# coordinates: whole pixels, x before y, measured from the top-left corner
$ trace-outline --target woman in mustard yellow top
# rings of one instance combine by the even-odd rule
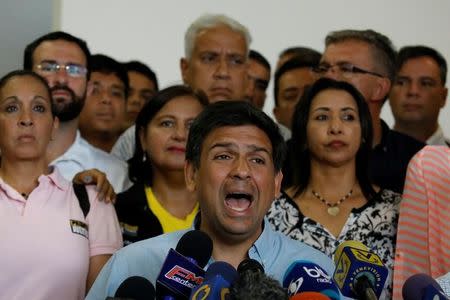
[[[134,183],[133,187],[117,195],[116,209],[123,231],[124,245],[148,238],[164,233],[189,228],[198,210],[198,203],[191,193],[186,190],[184,175],[185,147],[188,133],[191,123],[207,104],[207,99],[205,95],[194,91],[189,87],[182,85],[175,85],[159,91],[143,108],[136,119],[136,131],[135,135],[136,147],[133,157],[128,161],[130,178]]]

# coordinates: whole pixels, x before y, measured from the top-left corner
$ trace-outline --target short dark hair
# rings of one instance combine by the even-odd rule
[[[152,81],[155,87],[156,91],[158,91],[159,87],[157,77],[154,71],[149,67],[145,64],[139,61],[130,61],[123,63],[123,64],[127,72],[132,71],[139,73],[145,76],[151,81]]]
[[[178,97],[185,96],[191,96],[199,101],[200,104],[205,107],[208,103],[208,97],[201,91],[194,91],[191,87],[184,85],[174,85],[166,88],[158,92],[153,96],[152,100],[147,102],[137,116],[135,127],[135,150],[133,156],[128,160],[129,172],[129,176],[130,180],[136,183],[144,183],[151,186],[153,179],[153,174],[151,162],[151,159],[144,159],[144,151],[139,136],[140,131],[146,130],[148,125],[159,111],[169,102]]]
[[[48,94],[51,110],[52,115],[55,116],[55,108],[54,104],[52,100],[52,94],[49,86],[47,81],[43,77],[36,73],[30,70],[15,70],[10,72],[3,76],[0,80],[0,92],[8,82],[12,79],[16,77],[24,77],[28,76],[34,78],[44,86]]]
[[[371,118],[368,106],[362,94],[352,85],[348,83],[327,78],[322,78],[318,80],[306,91],[296,107],[293,118],[292,135],[293,154],[290,158],[294,166],[293,171],[293,185],[296,190],[296,196],[300,195],[306,188],[310,180],[311,171],[310,154],[308,147],[307,132],[307,127],[311,105],[315,97],[321,92],[325,90],[337,90],[344,91],[351,95],[358,107],[361,130],[361,144],[356,156],[356,177],[361,187],[362,192],[367,199],[371,200],[375,194],[375,192],[371,184],[368,173],[368,162],[371,151],[372,137],[373,136]]]
[[[285,49],[279,54],[279,58],[280,58],[286,55],[291,55],[294,57],[303,57],[318,58],[320,61],[321,53],[311,48],[298,46],[294,46],[296,47],[290,47]]]
[[[125,100],[127,98],[129,89],[129,80],[127,72],[124,66],[120,63],[114,59],[110,57],[103,54],[96,54],[91,56],[90,64],[91,66],[91,72],[98,72],[108,74],[115,74],[124,85]]]
[[[186,150],[186,160],[192,162],[197,169],[200,165],[202,147],[206,138],[213,130],[227,126],[234,126],[253,125],[265,132],[271,142],[273,152],[272,156],[274,167],[277,172],[281,170],[282,165],[286,155],[286,145],[283,138],[280,133],[278,127],[270,117],[247,101],[219,101],[208,106],[197,118],[192,125],[189,133]]]
[[[288,60],[282,65],[280,67],[276,72],[274,78],[274,96],[275,106],[278,106],[278,93],[280,84],[279,83],[281,76],[290,71],[296,69],[304,68],[313,69],[319,64],[321,56],[319,52],[318,55],[313,55],[297,56],[292,58]]]
[[[54,31],[56,32],[51,32],[42,36],[35,40],[31,43],[27,45],[24,51],[23,68],[26,70],[32,70],[33,66],[33,56],[34,52],[39,45],[44,42],[47,41],[63,40],[68,42],[75,43],[81,49],[85,56],[86,60],[86,67],[88,71],[87,74],[87,80],[90,76],[90,67],[89,63],[91,54],[86,42],[83,40],[68,33],[61,31]]]
[[[414,46],[405,46],[399,50],[397,60],[396,69],[397,73],[401,68],[405,62],[411,59],[422,57],[430,57],[435,61],[439,68],[442,85],[446,85],[447,71],[447,63],[444,57],[436,50],[430,47],[425,46],[421,45]]]
[[[344,30],[331,32],[326,36],[325,43],[327,47],[331,44],[335,44],[350,40],[362,41],[368,44],[372,50],[372,60],[376,67],[381,71],[393,82],[395,75],[395,65],[397,53],[390,39],[386,36],[380,33],[370,29],[366,30]]]
[[[269,72],[270,75],[271,70],[271,66],[268,60],[259,52],[255,50],[251,49],[249,52],[249,58],[254,60],[256,61],[265,67]]]

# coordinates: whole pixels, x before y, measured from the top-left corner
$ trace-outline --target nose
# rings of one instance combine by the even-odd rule
[[[232,167],[231,175],[234,179],[243,180],[249,179],[251,176],[251,171],[247,161],[248,160],[243,157],[237,157],[234,162],[233,169]]]
[[[336,70],[335,66],[330,66],[328,69],[322,76],[323,77],[335,80],[337,80],[341,79],[341,75],[339,71],[337,70]]]
[[[30,112],[26,111],[22,111],[22,112],[19,119],[18,125],[22,127],[29,127],[33,125],[33,120],[32,120]]]
[[[338,134],[342,133],[342,126],[341,128],[342,123],[340,119],[341,118],[332,118],[329,125],[329,133],[332,134]]]
[[[102,104],[107,104],[107,105],[111,104],[111,98],[109,93],[105,88],[101,93],[101,97],[100,99]]]
[[[66,85],[68,81],[68,76],[66,70],[63,68],[62,68],[58,70],[54,73],[54,81],[59,84],[64,85]]]
[[[175,126],[173,138],[178,141],[185,141],[187,138],[188,131],[189,129],[185,126],[177,126],[179,125]]]
[[[412,81],[408,86],[408,91],[407,91],[409,96],[415,96],[419,94],[419,84],[416,82]]]
[[[228,78],[229,76],[229,68],[228,63],[225,58],[221,58],[218,62],[214,74],[216,78],[222,78],[220,79]]]

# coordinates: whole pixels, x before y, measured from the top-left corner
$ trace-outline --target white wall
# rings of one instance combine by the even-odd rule
[[[103,53],[114,57],[119,60],[139,59],[147,63],[156,71],[162,87],[180,81],[179,59],[183,54],[183,35],[190,23],[203,12],[224,13],[238,20],[249,28],[253,37],[252,47],[265,55],[274,66],[278,53],[284,48],[295,45],[304,45],[323,51],[323,39],[329,31],[348,28],[363,29],[370,28],[383,33],[390,37],[397,47],[414,44],[424,44],[438,49],[450,63],[450,1],[446,0],[343,0],[339,1],[327,0],[276,0],[192,0],[188,1],[177,0],[61,0],[59,24],[60,28],[83,38],[87,41],[93,53]],[[450,103],[441,113],[440,122],[446,133],[450,136]],[[273,108],[271,86],[264,110],[270,114]],[[393,124],[389,106],[385,105],[382,116],[388,123]]]
[[[53,7],[52,0],[29,1],[25,0],[1,0],[0,7],[0,77],[13,70],[22,68],[23,62],[23,52],[26,45],[38,37],[48,32],[52,29],[52,21]]]

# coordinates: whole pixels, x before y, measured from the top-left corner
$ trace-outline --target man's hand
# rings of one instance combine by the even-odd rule
[[[98,199],[107,203],[112,202],[114,205],[115,201],[116,195],[112,186],[108,180],[106,174],[102,172],[97,169],[90,169],[78,173],[74,176],[73,181],[74,183],[88,185],[95,185],[98,192]]]

